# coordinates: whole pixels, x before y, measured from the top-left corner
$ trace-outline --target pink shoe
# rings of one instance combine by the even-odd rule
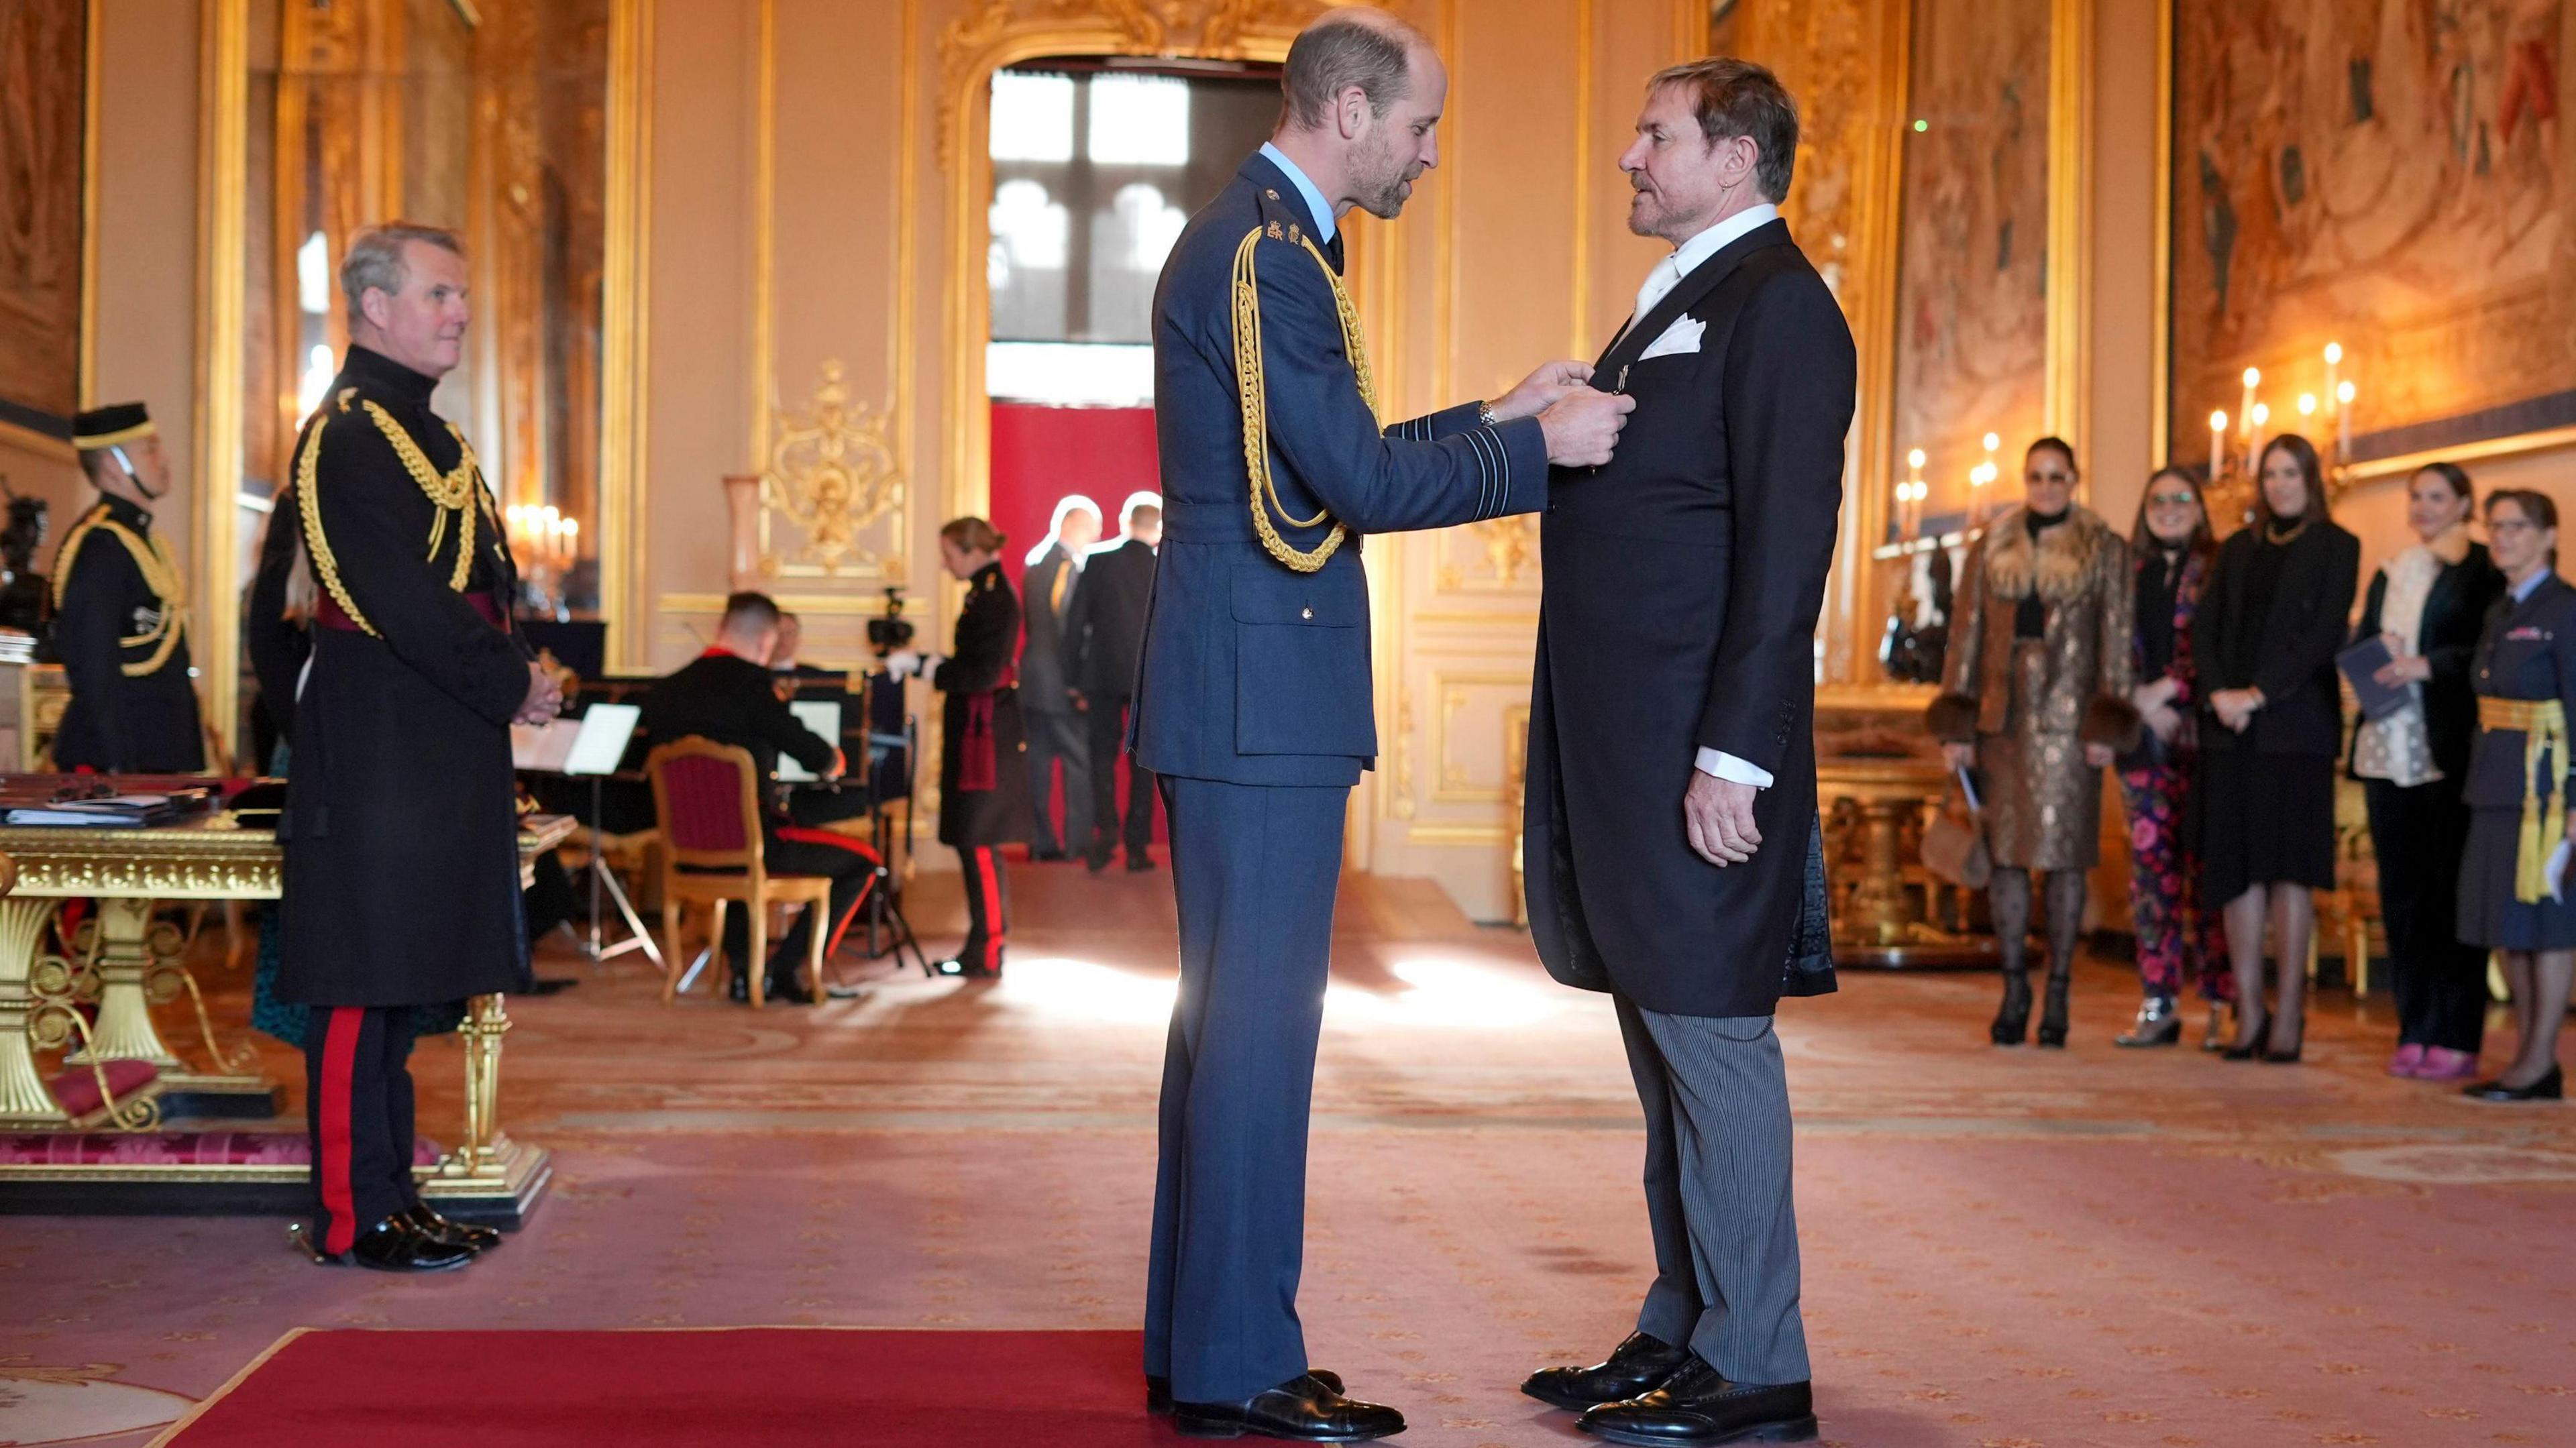
[[[2387,1074],[2397,1077],[2415,1077],[2426,1054],[2426,1048],[2418,1044],[2408,1043],[2400,1046],[2390,1060],[2386,1068]]]
[[[2478,1074],[2478,1058],[2472,1054],[2448,1048],[2428,1047],[2423,1050],[2421,1062],[2413,1073],[2415,1079],[2433,1081],[2451,1081],[2468,1079]]]

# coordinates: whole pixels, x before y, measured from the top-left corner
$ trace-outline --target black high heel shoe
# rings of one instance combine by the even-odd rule
[[[2052,974],[2047,983],[2044,1011],[2037,1035],[2037,1044],[2043,1048],[2064,1048],[2069,1028],[2069,977]]]
[[[2001,1006],[1990,1027],[1990,1038],[1995,1046],[2016,1046],[2023,1043],[2027,1030],[2032,998],[2026,971],[2005,974],[2005,992]]]
[[[2220,1053],[2223,1060],[2234,1062],[2255,1061],[2267,1054],[2271,1020],[2267,1014],[2250,1033],[2246,1041],[2226,1046]]]
[[[2297,1064],[2301,1059],[2304,1042],[2304,1020],[2301,1024],[2300,1036],[2286,1051],[2268,1048],[2262,1052],[2260,1060],[2270,1064]]]

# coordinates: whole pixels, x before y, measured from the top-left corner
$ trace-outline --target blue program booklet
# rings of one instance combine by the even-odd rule
[[[2364,718],[2373,721],[2383,719],[2405,707],[2414,698],[2409,685],[2383,685],[2375,679],[2377,671],[2393,661],[2393,657],[2384,639],[2375,635],[2350,646],[2336,654],[2336,663],[2353,690]]]

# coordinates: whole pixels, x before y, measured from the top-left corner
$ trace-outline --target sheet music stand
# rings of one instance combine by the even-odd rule
[[[631,951],[642,951],[658,970],[666,969],[661,951],[614,872],[609,868],[601,845],[604,781],[615,773],[640,721],[639,705],[600,702],[589,705],[578,720],[559,719],[540,727],[512,726],[514,767],[523,772],[552,774],[589,781],[589,905],[586,937],[579,942],[594,966]],[[614,903],[630,934],[623,940],[608,943],[602,938],[602,893]]]

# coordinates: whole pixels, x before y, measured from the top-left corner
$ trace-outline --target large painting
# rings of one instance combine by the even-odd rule
[[[1983,490],[1986,506],[2018,497],[2018,452],[2041,431],[2046,405],[2050,0],[1914,0],[1909,115],[1903,157],[1898,272],[1894,457],[1925,453],[1926,521],[1956,519],[1972,506],[1971,472],[1989,457],[1981,439],[1990,432],[2001,438],[1998,480]]]
[[[2576,423],[2576,182],[2562,116],[2576,101],[2565,64],[2576,7],[2561,0],[2175,0],[2171,432],[2174,456],[2198,459],[2213,410],[2241,411],[2244,368],[2258,367],[2277,430],[2302,392],[2323,396],[2327,343],[2346,349],[2341,376],[2356,383],[2351,462],[2486,444]]]
[[[63,433],[78,404],[83,220],[85,5],[68,0],[0,0],[0,419]]]

